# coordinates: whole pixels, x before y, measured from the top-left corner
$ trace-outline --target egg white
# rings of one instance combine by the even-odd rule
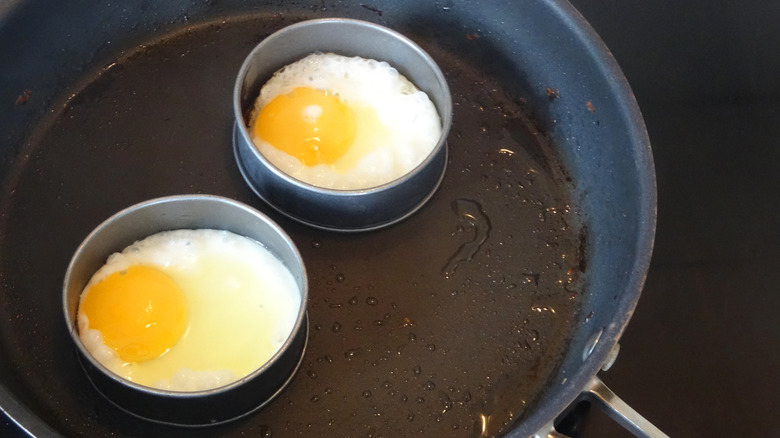
[[[144,265],[156,268],[170,276],[183,292],[187,303],[187,327],[183,335],[169,351],[158,358],[136,363],[124,363],[114,351],[103,343],[100,332],[90,328],[87,315],[78,314],[79,335],[87,350],[100,362],[119,376],[143,385],[177,391],[195,391],[219,387],[244,377],[264,364],[277,352],[290,335],[297,319],[301,302],[299,289],[289,269],[265,248],[253,240],[225,231],[203,229],[167,231],[153,235],[111,255],[105,264],[92,277],[85,290],[115,272],[124,270],[133,265]]]
[[[387,63],[359,57],[347,57],[331,53],[314,53],[277,71],[261,90],[251,117],[253,123],[262,108],[280,94],[286,94],[298,87],[308,87],[333,93],[349,107],[354,108],[365,105],[373,108],[381,124],[382,128],[372,128],[375,134],[365,141],[370,144],[358,146],[362,157],[358,157],[354,166],[345,171],[339,171],[337,166],[326,165],[306,166],[296,158],[275,148],[260,137],[254,136],[253,141],[258,149],[273,165],[294,178],[319,187],[344,190],[366,189],[390,182],[410,172],[428,157],[438,142],[442,132],[441,121],[435,107],[427,95]]]

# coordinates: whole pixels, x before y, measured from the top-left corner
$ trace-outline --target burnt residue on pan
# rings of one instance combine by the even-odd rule
[[[15,162],[11,192],[2,194],[7,209],[0,218],[1,276],[6,292],[0,298],[0,329],[5,340],[4,353],[13,356],[20,393],[27,393],[45,422],[67,435],[89,435],[290,436],[493,436],[521,417],[549,382],[565,351],[580,312],[579,275],[582,268],[581,232],[566,175],[552,147],[530,121],[518,90],[507,88],[456,49],[460,43],[441,44],[435,37],[396,26],[426,49],[441,66],[449,82],[455,103],[446,178],[429,204],[411,218],[385,230],[348,236],[315,230],[283,218],[254,197],[237,171],[230,146],[232,125],[231,96],[235,76],[244,57],[260,38],[286,24],[310,17],[287,16],[286,20],[256,16],[198,25],[147,43],[97,74],[42,125],[28,158]],[[287,389],[265,409],[236,423],[199,430],[174,429],[139,421],[108,404],[89,385],[67,343],[59,307],[61,276],[75,246],[95,225],[119,209],[145,199],[177,193],[212,193],[252,204],[276,219],[300,247],[311,281],[309,309],[311,336],[301,369]],[[464,32],[463,45],[486,40],[468,39]]]

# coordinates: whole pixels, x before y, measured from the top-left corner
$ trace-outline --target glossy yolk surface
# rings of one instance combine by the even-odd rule
[[[355,117],[351,109],[337,97],[327,92],[307,87],[297,87],[287,94],[277,96],[261,109],[254,124],[253,133],[278,149],[295,157],[307,166],[315,166],[321,164],[331,165],[347,153],[354,141],[356,126]]]
[[[170,349],[178,340],[186,327],[187,309],[185,298],[178,286],[164,273],[151,267],[136,265],[124,271],[115,272],[90,288],[82,300],[80,309],[88,318],[89,328],[100,331],[105,344],[116,351],[120,358],[127,362],[139,362],[159,357]]]

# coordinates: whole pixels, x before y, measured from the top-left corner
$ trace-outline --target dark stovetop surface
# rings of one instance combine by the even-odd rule
[[[777,414],[780,403],[780,320],[777,316],[780,303],[780,147],[780,3],[677,0],[593,1],[572,1],[612,50],[634,91],[645,118],[655,158],[658,186],[658,223],[654,256],[641,300],[621,342],[621,352],[614,367],[600,376],[611,389],[670,436],[780,436]],[[583,436],[617,437],[630,436],[602,416],[590,419]]]
[[[582,12],[612,51],[631,84],[644,115],[654,151],[658,182],[658,227],[653,261],[639,306],[621,341],[621,352],[614,367],[600,376],[618,395],[670,436],[780,436],[776,410],[780,404],[780,324],[776,314],[780,303],[780,97],[780,2],[741,2],[678,0],[591,1],[573,0],[574,5]],[[584,424],[583,437],[620,437],[631,436],[599,412],[592,411]],[[15,436],[19,434],[5,418],[0,418],[0,436]]]

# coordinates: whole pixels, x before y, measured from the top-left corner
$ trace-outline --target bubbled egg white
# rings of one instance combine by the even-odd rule
[[[250,129],[253,141],[260,151],[273,165],[294,178],[319,187],[347,190],[371,188],[390,182],[413,170],[429,156],[440,139],[442,132],[441,121],[435,107],[427,95],[387,63],[359,57],[347,57],[331,53],[314,53],[277,71],[262,88],[251,117]],[[265,137],[258,127],[265,107],[280,96],[287,96],[301,90],[318,90],[336,98],[354,115],[355,135],[343,156],[338,153],[332,161],[304,160]],[[307,104],[307,97],[300,97],[299,109],[294,113],[311,123],[311,134],[305,134],[322,142],[312,147],[324,150],[330,137],[350,130],[350,121],[337,120],[331,130],[338,134],[328,134],[328,126],[316,125],[337,110],[316,103]],[[286,115],[269,120],[267,124],[279,128],[280,136],[295,135],[302,130]]]

